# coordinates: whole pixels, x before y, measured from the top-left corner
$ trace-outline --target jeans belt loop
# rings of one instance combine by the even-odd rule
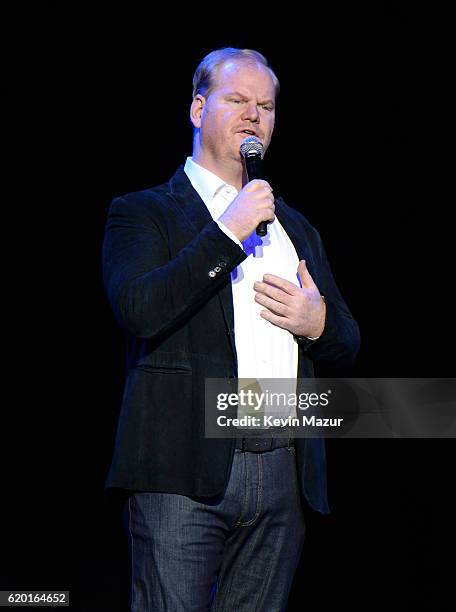
[[[292,447],[291,444],[292,436],[290,431],[288,438],[287,448],[289,451]]]

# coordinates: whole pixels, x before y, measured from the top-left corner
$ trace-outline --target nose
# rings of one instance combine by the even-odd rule
[[[257,105],[250,103],[244,110],[243,114],[242,119],[247,120],[249,120],[253,122],[259,122],[260,116]]]

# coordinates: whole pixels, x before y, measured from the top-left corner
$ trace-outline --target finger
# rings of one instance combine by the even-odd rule
[[[267,188],[271,190],[272,191],[271,187],[265,180],[261,179],[254,179],[247,184],[249,185],[254,189],[262,189]]]
[[[302,287],[313,288],[315,284],[311,275],[307,268],[305,260],[300,260],[298,267],[298,273]]]
[[[255,297],[255,301],[263,306],[267,308],[272,312],[278,315],[285,317],[289,314],[289,307],[284,304],[273,299],[265,295],[257,293]]]
[[[255,282],[253,287],[258,293],[263,294],[283,304],[289,305],[290,299],[290,295],[286,292],[279,288],[274,286],[267,283]]]
[[[287,324],[288,318],[277,315],[268,310],[263,310],[260,312],[260,316],[274,325],[279,327],[283,329],[287,329]]]
[[[264,274],[263,277],[263,282],[267,283],[274,286],[278,287],[290,295],[297,295],[299,292],[299,288],[295,285],[287,280],[272,274]]]

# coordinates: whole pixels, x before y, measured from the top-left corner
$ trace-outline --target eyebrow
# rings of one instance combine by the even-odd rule
[[[226,97],[233,96],[238,96],[246,100],[248,99],[248,96],[245,95],[240,92],[236,91],[231,91],[226,94]],[[275,105],[274,101],[271,99],[267,99],[260,103],[263,104],[270,104]]]

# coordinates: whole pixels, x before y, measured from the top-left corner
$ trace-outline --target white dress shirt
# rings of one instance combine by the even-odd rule
[[[184,169],[191,183],[207,207],[212,217],[218,224],[221,230],[242,247],[248,257],[231,272],[234,316],[234,327],[239,379],[250,379],[254,381],[261,379],[294,379],[289,393],[295,393],[298,361],[298,346],[292,334],[286,330],[274,325],[260,316],[260,312],[264,307],[255,301],[255,291],[253,286],[256,281],[263,281],[263,275],[269,273],[286,279],[300,288],[297,272],[299,261],[295,248],[277,217],[268,226],[268,234],[264,237],[257,236],[255,231],[241,243],[223,223],[218,220],[239,192],[236,188],[226,183],[216,175],[201,166],[188,157]],[[297,412],[290,408],[290,414],[294,416]],[[264,410],[272,414],[277,412]]]

